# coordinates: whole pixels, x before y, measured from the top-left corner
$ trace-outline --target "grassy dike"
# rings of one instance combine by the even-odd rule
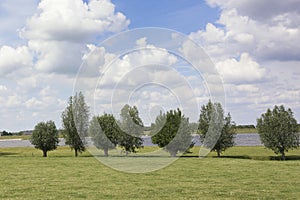
[[[234,147],[225,152],[222,158],[215,158],[215,153],[211,153],[206,159],[197,158],[199,147],[192,149],[193,153],[187,154],[168,167],[154,172],[142,174],[130,174],[116,171],[102,164],[87,152],[75,158],[68,147],[61,147],[57,150],[49,153],[49,157],[45,158],[41,157],[41,151],[30,148],[0,148],[0,199],[297,199],[300,195],[300,176],[299,172],[300,166],[300,149],[291,151],[287,155],[290,160],[283,162],[276,160],[272,152],[262,147]],[[153,151],[153,147],[147,147],[140,152]]]

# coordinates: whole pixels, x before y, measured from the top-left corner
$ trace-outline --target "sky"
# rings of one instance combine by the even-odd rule
[[[292,109],[297,120],[300,121],[300,30],[300,2],[296,0],[279,1],[269,0],[246,0],[234,1],[208,0],[204,1],[176,0],[147,1],[133,0],[124,1],[119,0],[0,0],[0,130],[12,131],[31,130],[40,121],[54,120],[57,126],[61,128],[61,114],[67,105],[68,98],[76,91],[82,90],[91,109],[91,116],[105,112],[117,115],[121,107],[126,103],[137,105],[145,125],[153,122],[159,110],[165,111],[178,107],[182,108],[191,121],[197,121],[200,106],[204,104],[214,95],[224,96],[223,106],[226,112],[230,112],[233,119],[237,124],[256,124],[256,119],[269,108],[282,104],[286,107]],[[195,70],[192,59],[200,59],[204,55],[210,58],[215,73],[207,75],[204,66],[201,72]],[[183,34],[186,41],[175,48],[176,54],[170,50],[179,39],[174,33],[172,38],[164,37],[166,32]],[[200,46],[202,50],[194,51],[192,43]],[[153,32],[145,27],[161,27]]]

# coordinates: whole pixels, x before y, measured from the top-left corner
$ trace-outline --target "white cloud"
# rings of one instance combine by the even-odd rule
[[[148,114],[153,109],[159,108],[166,110],[173,109],[177,107],[185,108],[185,113],[195,121],[198,116],[197,111],[198,95],[206,96],[209,93],[202,91],[194,91],[195,85],[194,83],[198,84],[200,82],[204,87],[204,83],[200,76],[195,76],[195,71],[192,73],[186,71],[193,66],[182,66],[181,59],[168,52],[167,49],[159,48],[152,44],[147,44],[147,38],[140,38],[135,41],[137,49],[119,57],[110,53],[103,47],[96,47],[89,44],[90,53],[86,53],[84,58],[87,68],[100,69],[101,78],[98,83],[91,77],[86,77],[86,73],[83,73],[83,76],[76,80],[80,82],[78,87],[83,88],[93,110],[99,113],[110,112],[113,106],[113,111],[116,116],[123,105],[127,103],[136,104],[140,110],[145,120],[149,123],[150,122]],[[99,76],[97,72],[93,76]],[[94,84],[89,85],[86,82]],[[205,88],[200,89],[205,91]]]
[[[66,41],[58,41],[34,40],[30,40],[28,43],[30,49],[34,52],[37,59],[35,63],[35,68],[42,72],[52,72],[64,74],[75,74],[79,68],[82,61],[81,56],[82,58],[82,52],[86,45],[79,43],[73,43]]]
[[[259,88],[253,85],[247,84],[244,84],[236,86],[236,89],[240,92],[254,93],[259,92]]]
[[[253,1],[245,0],[243,1],[208,1],[213,5],[221,6],[222,9],[220,17],[216,24],[221,25],[217,27],[211,24],[207,25],[204,31],[201,30],[190,34],[191,38],[201,43],[209,53],[209,55],[217,59],[220,57],[234,57],[238,56],[243,52],[249,52],[258,59],[263,60],[299,60],[298,52],[300,51],[300,47],[296,44],[300,43],[300,24],[291,22],[295,20],[295,16],[290,16],[291,12],[287,12],[284,10],[280,11],[280,9],[272,14],[271,20],[263,20],[252,15],[246,15],[247,13],[240,10],[249,3],[254,5],[261,6],[258,1]],[[300,19],[300,11],[297,15],[296,19]],[[267,10],[270,7],[263,7]]]
[[[224,81],[229,83],[232,82],[236,83],[239,82],[251,82],[258,81],[262,80],[265,76],[266,72],[267,71],[263,68],[248,55],[250,54],[244,53],[243,53],[240,58],[239,60],[233,59],[228,59],[217,63],[216,66]]]
[[[29,50],[26,46],[22,46],[17,48],[13,48],[9,46],[2,46],[0,49],[0,75],[5,75],[13,72],[14,71],[24,67],[31,67],[32,65],[32,57]]]
[[[29,109],[35,109],[42,106],[43,103],[35,98],[36,97],[32,97],[32,98],[28,100],[25,102],[25,106]]]
[[[129,20],[121,13],[115,13],[114,5],[108,0],[92,0],[87,4],[80,0],[42,0],[38,7],[38,12],[32,17],[28,21],[26,26],[20,34],[27,39],[50,40],[81,42],[95,35],[100,35],[106,32],[117,32],[126,29],[129,24]]]
[[[166,67],[174,65],[177,61],[177,57],[169,53],[166,49],[158,48],[152,45],[147,44],[144,48],[137,51],[132,52],[114,60],[112,63],[109,63],[114,56],[111,54],[105,54],[104,57],[105,62],[102,64],[110,64],[108,65],[101,66],[100,71],[103,75],[103,83],[108,85],[117,83],[120,81],[126,81],[126,80],[121,80],[127,76],[128,80],[134,81],[130,84],[138,84],[138,82],[143,81],[149,80],[147,73],[145,73],[144,69],[140,69],[144,67],[151,69],[151,66],[160,71],[164,71]],[[163,73],[161,72],[160,75],[160,80],[163,81]],[[137,42],[138,43],[142,41],[140,38]],[[171,79],[170,75],[167,79]],[[163,66],[161,67],[154,67],[156,66]],[[96,65],[95,68],[99,68]],[[145,43],[145,40],[144,41],[141,43]],[[102,47],[97,48],[101,49]],[[159,74],[158,72],[155,74]]]
[[[299,8],[300,6],[300,2],[297,0],[276,1],[272,0],[263,0],[265,1],[257,0],[238,0],[240,1],[230,0],[225,1],[219,0],[205,0],[212,6],[218,6],[224,9],[232,9],[234,8],[238,10],[241,15],[249,16],[254,19],[259,21],[268,22],[272,21],[275,18],[281,15],[290,16],[288,21],[292,21],[297,22],[297,16],[299,17],[300,12]]]
[[[4,94],[6,93],[7,89],[7,87],[3,85],[0,85],[0,92],[1,96],[6,96]]]
[[[85,4],[82,0],[66,0],[62,1],[58,0],[42,0],[38,6],[38,10],[27,22],[25,26],[20,33],[21,37],[28,40],[28,47],[34,53],[33,55],[36,61],[35,66],[36,69],[43,72],[66,74],[75,74],[81,65],[84,52],[88,50],[86,46],[86,42],[94,42],[98,37],[108,33],[118,32],[126,29],[129,24],[129,20],[120,12],[115,12],[115,6],[108,0],[92,0]]]
[[[276,1],[268,0],[264,1],[256,0],[242,0],[238,1],[230,0],[226,1],[218,0],[206,0],[209,5],[220,8],[220,16],[217,21],[208,23],[204,30],[200,30],[190,34],[190,38],[194,40],[200,44],[216,64],[217,69],[224,80],[228,105],[238,123],[249,123],[251,116],[254,122],[259,113],[276,104],[283,104],[292,108],[299,109],[299,86],[299,69],[300,35],[300,12],[299,8],[300,4],[299,0]]]
[[[206,27],[205,31],[199,30],[199,31],[195,33],[191,33],[190,36],[192,40],[201,41],[201,43],[204,42],[213,43],[217,43],[224,42],[225,40],[225,35],[224,30],[218,28],[214,25],[210,23],[209,22],[206,26]]]

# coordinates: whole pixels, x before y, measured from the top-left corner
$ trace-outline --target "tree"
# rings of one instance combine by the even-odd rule
[[[31,136],[30,141],[35,147],[35,148],[39,149],[43,151],[43,157],[47,157],[47,152],[53,150],[55,150],[57,147],[59,142],[58,137],[58,132],[56,128],[55,123],[52,121],[48,121],[46,122],[41,122],[36,125]]]
[[[86,145],[86,141],[85,139],[88,134],[89,116],[89,108],[85,102],[83,94],[80,92],[73,97],[71,96],[69,99],[68,105],[62,114],[62,124],[63,128],[62,133],[66,141],[66,144],[70,146],[75,152],[75,156],[77,157],[78,156],[78,152],[81,153],[85,151]]]
[[[299,136],[296,119],[294,118],[292,110],[290,108],[286,110],[283,105],[279,106],[275,106],[273,110],[268,109],[266,113],[262,114],[261,117],[257,119],[257,126],[259,135],[261,140],[265,147],[273,150],[277,154],[281,154],[282,160],[285,160],[285,152],[289,152],[287,150],[299,147]]]
[[[153,128],[152,133],[155,134],[152,138],[152,143],[157,144],[161,148],[165,148],[170,154],[170,156],[175,157],[178,152],[185,152],[191,145],[192,141],[191,130],[189,126],[189,119],[183,116],[179,108],[176,110],[171,110],[166,113],[168,114],[162,114],[162,112],[158,115],[155,121]]]
[[[136,149],[141,148],[142,148],[143,141],[141,137],[143,133],[143,123],[140,117],[139,118],[139,113],[137,107],[135,106],[132,107],[127,104],[121,109],[121,113],[120,115],[121,119],[120,123],[121,131],[118,137],[118,143],[125,151],[127,156],[129,151],[130,152],[136,152]]]
[[[139,118],[139,113],[137,107],[135,106],[132,107],[127,104],[121,109],[121,115],[120,113],[121,119],[121,126],[122,130],[131,135],[138,137],[142,135],[144,130],[144,126],[142,121],[140,117]]]
[[[205,147],[217,152],[217,156],[220,157],[222,151],[224,151],[228,148],[234,146],[235,128],[234,130],[235,125],[231,118],[230,112],[224,118],[224,112],[221,103],[212,103],[210,100],[207,104],[202,106],[200,115],[199,120],[198,132],[200,136],[201,141]]]
[[[108,156],[108,150],[110,149],[114,149],[116,146],[118,142],[118,135],[119,137],[121,131],[117,123],[117,122],[112,114],[105,114],[101,116],[96,116],[92,118],[89,128],[89,134],[92,138],[92,140],[95,146],[99,149],[103,149],[105,156]]]
[[[4,132],[3,130],[0,136],[12,136],[13,134],[4,130]]]

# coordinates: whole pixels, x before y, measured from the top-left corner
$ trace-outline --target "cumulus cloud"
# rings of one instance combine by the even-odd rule
[[[1,93],[7,91],[7,87],[3,85],[0,85],[0,91]]]
[[[193,83],[205,85],[200,76],[196,78],[195,74],[187,70],[193,66],[182,66],[182,60],[178,57],[168,51],[168,50],[147,42],[147,37],[137,39],[133,42],[135,50],[120,56],[111,53],[103,47],[97,47],[93,45],[88,45],[91,52],[87,52],[84,57],[85,61],[83,68],[83,72],[77,81],[79,82],[78,87],[85,92],[90,105],[95,106],[91,109],[101,113],[105,111],[110,113],[112,108],[115,115],[118,116],[118,112],[124,104],[128,103],[137,105],[147,123],[151,122],[149,115],[153,116],[154,110],[159,111],[158,107],[163,110],[167,110],[178,107],[182,107],[186,114],[194,120],[199,116],[195,110],[198,110],[197,103],[199,93],[203,96],[209,94],[202,91],[193,91],[200,86]],[[99,72],[93,75],[100,78],[94,81],[93,76],[85,76],[90,73],[84,70],[91,71],[94,69]],[[94,83],[90,85],[86,83]]]
[[[300,41],[300,5],[298,0],[276,1],[268,0],[264,1],[254,0],[229,1],[215,0],[208,0],[206,1],[210,6],[220,8],[220,15],[217,21],[208,23],[204,29],[191,33],[190,38],[199,43],[204,49],[215,63],[218,70],[224,81],[227,99],[229,107],[234,113],[239,120],[237,122],[250,120],[244,116],[254,111],[261,112],[268,108],[276,104],[283,104],[289,107],[298,108],[299,100],[298,88],[299,82],[299,73],[298,67],[299,63]]]
[[[174,65],[178,61],[177,57],[171,54],[165,49],[156,47],[150,44],[146,44],[146,38],[141,38],[136,41],[137,45],[142,48],[119,57],[111,53],[107,52],[104,47],[97,47],[93,45],[88,45],[89,52],[84,55],[84,66],[83,75],[91,73],[84,71],[91,71],[96,70],[97,73],[92,74],[95,76],[103,75],[103,82],[106,85],[116,84],[117,83],[128,74],[134,75],[137,72],[136,76],[131,80],[133,84],[137,84],[138,80],[146,80],[140,77],[146,74],[138,70],[146,64],[150,69],[153,66],[170,66]],[[163,67],[161,68],[157,67],[155,69],[160,71],[166,69]]]
[[[38,71],[45,72],[65,74],[73,74],[77,72],[82,61],[81,56],[82,58],[82,52],[85,48],[85,45],[80,43],[73,43],[66,41],[59,41],[37,40],[30,40],[28,43],[28,47],[33,51],[36,58],[35,67]]]
[[[28,47],[33,52],[33,56],[36,60],[35,64],[35,68],[40,71],[45,72],[65,74],[75,74],[80,66],[84,52],[88,50],[86,43],[95,41],[97,37],[109,33],[118,32],[127,28],[130,23],[126,16],[119,12],[115,12],[115,6],[108,0],[92,0],[86,3],[81,0],[66,0],[62,1],[58,0],[43,0],[38,4],[38,9],[32,17],[28,19],[25,27],[20,32],[20,36],[28,41]]]
[[[20,68],[29,67],[31,67],[33,63],[32,62],[32,57],[28,47],[24,46],[13,48],[9,46],[2,46],[0,49],[0,75],[5,75],[11,73],[16,70]]]
[[[217,26],[210,24],[207,25],[205,30],[201,30],[190,34],[191,38],[199,42],[204,45],[209,54],[214,57],[235,57],[244,52],[249,52],[258,59],[263,60],[278,60],[282,61],[291,60],[299,60],[298,52],[300,51],[300,47],[296,44],[300,43],[300,24],[298,23],[300,18],[299,5],[298,7],[299,1],[292,0],[283,2],[242,0],[243,1],[228,1],[210,0],[207,2],[211,5],[221,7],[221,12],[219,20],[216,22]],[[266,13],[270,12],[267,19],[263,15],[262,17],[257,13],[253,13],[254,9],[260,13]]]
[[[120,12],[115,13],[115,6],[108,0],[92,0],[88,3],[85,3],[81,0],[42,0],[38,7],[38,12],[28,20],[26,26],[21,33],[21,36],[28,39],[51,40],[79,42],[81,43],[86,39],[96,35],[100,35],[106,32],[117,32],[126,29],[129,24],[129,20]]]
[[[293,18],[300,14],[300,2],[297,0],[276,1],[270,0],[266,0],[262,1],[258,0],[241,0],[237,1],[233,0],[224,1],[220,0],[207,0],[207,3],[212,6],[219,6],[223,9],[232,9],[234,8],[238,10],[240,14],[245,16],[249,16],[254,19],[259,21],[270,22],[279,17],[289,16],[295,16],[292,18],[289,17],[288,21],[292,22],[297,22],[297,18]]]
[[[248,55],[250,54],[244,53],[243,53],[240,58],[239,60],[234,59],[234,58],[221,61],[216,64],[216,66],[219,72],[223,78],[225,82],[232,82],[236,83],[249,82],[259,81],[263,79],[267,71],[263,68]]]
[[[73,77],[79,68],[83,60],[85,60],[85,54],[95,47],[93,44],[97,43],[100,38],[126,29],[130,22],[125,15],[119,12],[115,11],[115,5],[109,0],[91,0],[87,2],[80,0],[66,0],[62,1],[54,0],[40,0],[42,1],[30,0],[27,3],[31,5],[22,6],[23,1],[15,0],[0,2],[0,8],[2,15],[0,21],[2,31],[15,32],[14,41],[19,32],[18,43],[10,42],[6,34],[1,33],[0,45],[3,43],[1,39],[4,39],[9,45],[0,46],[0,74],[2,78],[0,84],[0,93],[1,113],[8,113],[7,118],[16,118],[21,121],[19,127],[27,127],[31,129],[32,123],[44,119],[57,119],[66,104],[65,99],[72,95]],[[2,123],[1,125],[15,131],[14,124]],[[13,14],[19,17],[10,18],[6,23],[4,16]],[[102,65],[103,60],[94,60],[90,59],[89,61]],[[106,56],[108,61],[110,56],[109,53],[104,52],[104,61]],[[98,75],[95,70],[88,74]],[[5,122],[4,117],[0,121]],[[15,24],[10,26],[8,23]]]
[[[224,30],[218,28],[214,25],[212,23],[208,23],[206,26],[205,31],[201,30],[198,30],[200,31],[194,33],[193,31],[190,35],[190,36],[193,40],[200,41],[201,41],[201,43],[205,42],[212,43],[217,43],[224,42],[225,40],[225,34]]]

